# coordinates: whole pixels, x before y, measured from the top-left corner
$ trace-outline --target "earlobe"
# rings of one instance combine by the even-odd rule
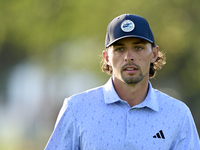
[[[153,56],[151,61],[152,63],[156,61],[157,57],[158,57],[159,47],[157,44],[154,48],[153,46],[152,53],[153,51]]]
[[[105,49],[102,53],[103,57],[109,66],[110,61],[109,63],[109,58],[108,53]]]

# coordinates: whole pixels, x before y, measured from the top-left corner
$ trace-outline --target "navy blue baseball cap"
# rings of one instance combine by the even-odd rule
[[[143,39],[153,44],[154,47],[155,45],[155,43],[153,34],[147,21],[147,20],[142,17],[136,15],[130,14],[123,14],[113,19],[109,24],[107,30],[105,42],[105,47],[107,48],[113,44],[115,42],[121,39],[129,37],[135,37]]]

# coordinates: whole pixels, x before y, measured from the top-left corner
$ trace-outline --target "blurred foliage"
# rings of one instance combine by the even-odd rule
[[[156,79],[152,81],[155,87],[163,89],[166,88],[176,89],[180,96],[176,95],[190,107],[196,122],[197,126],[200,132],[199,108],[200,106],[200,71],[199,67],[200,63],[200,36],[200,32],[199,28],[200,22],[200,0],[153,0],[149,1],[143,0],[128,0],[124,1],[116,0],[102,0],[98,1],[90,0],[81,0],[77,1],[63,0],[0,0],[0,71],[0,94],[4,96],[2,102],[6,103],[6,88],[8,76],[13,67],[24,60],[31,59],[35,59],[44,66],[49,73],[57,72],[70,69],[78,70],[84,68],[95,72],[100,76],[104,78],[108,78],[100,69],[100,64],[101,59],[99,56],[104,48],[104,39],[108,23],[115,17],[124,13],[131,13],[143,16],[148,20],[153,31],[156,42],[160,47],[160,49],[166,51],[167,63],[163,70],[158,72]]]

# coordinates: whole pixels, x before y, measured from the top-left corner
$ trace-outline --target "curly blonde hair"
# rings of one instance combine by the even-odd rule
[[[158,56],[155,62],[154,63],[150,63],[149,77],[152,78],[154,78],[155,77],[158,70],[162,69],[162,66],[166,64],[166,60],[165,53],[160,51],[158,51]],[[102,71],[107,73],[108,75],[112,75],[112,68],[111,66],[107,64],[106,60],[103,58],[102,57],[101,65],[101,69]],[[105,50],[108,51],[108,49]]]

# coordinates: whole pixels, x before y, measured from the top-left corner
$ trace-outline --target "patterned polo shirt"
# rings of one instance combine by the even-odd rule
[[[169,96],[153,88],[149,81],[149,88],[147,96],[143,102],[131,108],[127,102],[119,98],[113,86],[112,79],[111,77],[110,80],[104,85],[79,94],[77,94],[65,99],[63,106],[58,116],[55,128],[50,138],[45,150],[200,150],[200,144],[198,135],[192,115],[188,107],[184,103]]]

